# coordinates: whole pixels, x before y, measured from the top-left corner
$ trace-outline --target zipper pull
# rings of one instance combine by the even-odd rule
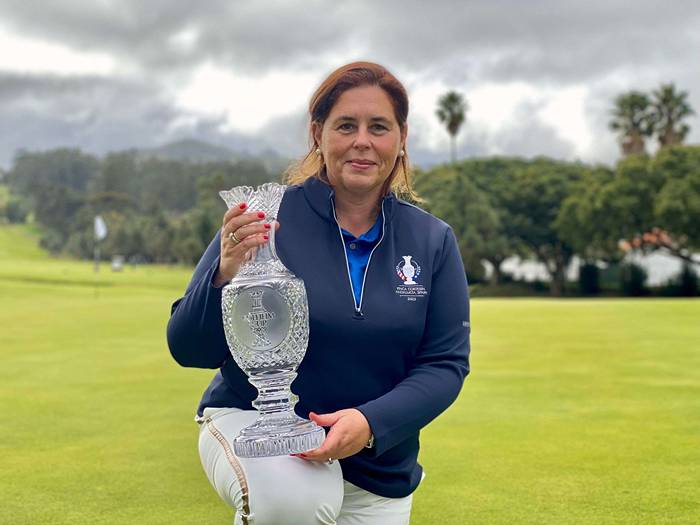
[[[362,312],[358,310],[356,310],[353,316],[353,319],[358,320],[364,320],[365,318]]]

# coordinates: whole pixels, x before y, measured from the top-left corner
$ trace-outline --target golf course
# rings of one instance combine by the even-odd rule
[[[421,433],[421,461],[427,475],[414,497],[412,525],[527,524],[700,524],[700,299],[486,299],[472,300],[472,370],[457,401]],[[37,235],[28,226],[0,226],[0,525],[114,524],[231,525],[233,515],[211,488],[199,463],[194,411],[214,371],[180,368],[168,352],[164,334],[171,303],[183,293],[192,268],[142,265],[114,272],[104,262],[96,273],[91,262],[52,258],[38,248]]]

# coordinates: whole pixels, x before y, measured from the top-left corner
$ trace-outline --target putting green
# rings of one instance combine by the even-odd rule
[[[700,300],[479,300],[472,302],[473,332],[472,372],[456,404],[423,431],[421,457],[427,476],[414,498],[413,525],[433,524],[700,523]],[[163,337],[171,303],[182,292],[192,269],[167,267],[128,267],[116,274],[103,265],[97,276],[89,263],[48,258],[35,248],[35,239],[26,228],[2,226],[0,230],[0,406],[3,418],[0,442],[0,524],[229,524],[232,515],[209,486],[196,453],[197,425],[191,420],[198,400],[213,371],[180,368],[170,357]]]

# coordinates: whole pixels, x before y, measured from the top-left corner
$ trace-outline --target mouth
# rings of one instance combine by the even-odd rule
[[[372,161],[365,159],[351,159],[353,160],[347,161],[353,169],[360,170],[366,170],[375,165],[376,163]]]

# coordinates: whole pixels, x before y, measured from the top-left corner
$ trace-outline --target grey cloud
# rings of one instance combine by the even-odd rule
[[[391,0],[382,2],[364,1],[345,4],[327,1],[268,2],[213,0],[197,6],[183,0],[158,0],[145,3],[133,0],[110,3],[87,3],[71,0],[43,3],[1,0],[0,13],[7,24],[26,34],[57,40],[75,48],[108,52],[135,63],[148,71],[174,71],[208,60],[246,72],[317,65],[332,53],[366,55],[399,69],[424,70],[428,74],[455,81],[465,77],[481,80],[510,80],[514,78],[560,82],[581,81],[622,66],[655,66],[666,62],[689,63],[700,24],[700,8],[695,1],[683,0],[663,5],[655,0],[639,0],[632,5],[625,1],[564,2],[551,0],[480,2],[433,1],[428,8],[424,2]],[[169,38],[187,28],[200,34],[190,50],[174,48]]]
[[[462,158],[498,155],[530,157],[540,155],[556,158],[574,158],[575,148],[573,144],[559,136],[555,129],[533,116],[539,108],[531,103],[522,103],[515,109],[511,125],[495,133],[474,128],[467,122],[458,136],[457,147],[457,157]],[[447,162],[449,158],[449,137],[445,131],[441,150],[435,151],[427,149],[422,145],[426,142],[421,135],[421,129],[425,128],[419,121],[412,125],[408,143],[412,163],[425,167]]]
[[[607,131],[607,112],[615,94],[634,87],[649,89],[665,81],[676,81],[679,88],[691,91],[691,103],[700,114],[700,83],[698,79],[696,53],[700,39],[700,3],[684,0],[663,4],[657,0],[609,1],[502,0],[495,2],[437,0],[428,4],[415,0],[362,1],[343,3],[319,0],[270,2],[211,0],[197,5],[184,0],[89,2],[65,0],[51,2],[0,0],[0,21],[17,34],[58,42],[74,49],[107,53],[136,73],[138,78],[66,77],[0,75],[0,163],[6,163],[15,147],[45,147],[72,142],[99,151],[139,145],[155,145],[172,138],[165,130],[183,113],[165,93],[167,87],[186,80],[194,67],[208,61],[244,74],[262,74],[273,69],[326,71],[344,61],[362,58],[383,62],[400,77],[410,74],[417,82],[439,80],[465,93],[482,82],[522,81],[545,86],[587,85],[592,89],[586,103],[595,133],[593,149],[604,161],[616,156],[614,136]],[[171,133],[189,135],[253,152],[263,148],[273,148],[285,155],[296,155],[306,145],[305,116],[301,111],[274,120],[255,135],[222,132],[221,119],[192,117],[192,124]],[[546,125],[536,121],[526,130],[515,124],[496,136],[475,129],[459,150],[461,155],[484,154],[499,150],[526,155],[541,154],[570,157],[575,150]],[[418,126],[413,126],[411,140],[413,162],[431,163],[443,154],[426,149]],[[198,35],[190,48],[173,45],[172,36],[189,29]],[[691,141],[700,139],[697,116],[691,122]]]
[[[247,73],[262,73],[273,68],[283,68],[312,63],[330,42],[332,47],[345,44],[348,27],[337,13],[342,13],[342,8],[320,2],[267,2],[214,0],[198,5],[183,0],[143,2],[128,0],[108,4],[88,3],[65,0],[46,4],[39,9],[32,2],[20,3],[4,0],[0,4],[0,13],[9,25],[22,33],[58,41],[76,49],[107,52],[134,63],[145,71],[177,71],[208,60]],[[171,40],[176,34],[190,29],[197,35],[190,49],[177,47]]]
[[[259,141],[241,134],[216,132],[222,125],[221,120],[192,117],[193,124],[188,127],[171,129],[171,125],[182,116],[181,111],[176,108],[150,83],[91,77],[32,76],[0,74],[0,165],[8,166],[17,149],[44,149],[65,146],[77,146],[99,155],[114,150],[136,147],[152,147],[177,138],[196,136],[222,143],[238,151],[256,150]]]

